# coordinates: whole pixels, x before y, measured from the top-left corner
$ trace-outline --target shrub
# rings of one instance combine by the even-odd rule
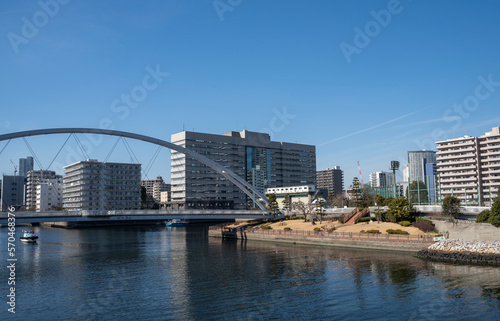
[[[327,232],[331,232],[335,231],[335,227],[331,227],[333,228],[327,229]]]
[[[395,229],[397,230],[391,229],[389,229],[385,231],[389,234],[395,234],[408,235],[409,233],[400,229]]]
[[[368,222],[373,219],[370,217],[362,217],[357,219],[356,218],[356,223]]]
[[[339,217],[339,222],[342,224],[344,224],[344,219],[342,216],[340,219]]]
[[[428,233],[429,232],[433,232],[435,231],[435,227],[431,221],[426,219],[418,218],[417,217],[416,223],[415,221],[412,225],[417,228],[424,232]]]
[[[293,230],[289,227],[285,227],[284,230],[286,231],[290,231]]]
[[[484,210],[477,215],[476,222],[479,223],[486,223],[490,220],[489,219],[491,213],[489,209],[485,209],[487,210]]]
[[[404,227],[406,227],[411,226],[411,222],[409,221],[403,221],[399,222],[400,225]]]
[[[316,227],[312,230],[314,231],[318,232],[316,231],[321,231],[321,228],[320,227]]]
[[[296,216],[289,216],[284,219],[286,220],[295,220],[302,219],[302,217]]]
[[[378,230],[374,229],[373,229],[372,230],[368,230],[364,231],[364,230],[360,231],[363,233],[380,234],[382,233]]]
[[[272,229],[272,227],[268,225],[263,225],[259,227],[262,229]]]

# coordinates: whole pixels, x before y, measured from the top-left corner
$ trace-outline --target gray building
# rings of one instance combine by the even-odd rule
[[[387,172],[380,171],[376,172],[370,173],[370,185],[372,188],[376,188],[381,187],[390,186],[394,185],[394,174],[391,172]]]
[[[321,170],[316,172],[316,185],[318,189],[328,189],[328,196],[332,195],[334,197],[338,195],[342,194],[344,181],[343,178],[343,172],[339,166],[334,166],[333,170],[328,168],[325,170]]]
[[[33,157],[29,156],[26,158],[20,158],[19,161],[19,176],[21,176],[26,177],[29,171],[32,171],[34,167]]]
[[[152,180],[142,180],[140,184],[146,188],[146,193],[153,197],[153,198],[156,203],[160,203],[161,201],[161,192],[170,191],[171,189],[171,185],[167,183],[165,183],[162,177],[158,176],[156,179]]]
[[[1,207],[2,211],[7,211],[9,206],[14,206],[18,208],[22,207],[24,202],[24,194],[25,176],[3,175],[1,182]]]
[[[269,134],[245,131],[239,132],[233,131],[218,135],[185,131],[171,135],[172,143],[179,145],[203,155],[224,166],[246,180],[264,194],[267,188],[274,187],[308,185],[316,185],[316,161],[315,146],[282,142],[271,141]],[[172,151],[171,158],[171,190],[172,203],[184,208],[245,208],[254,206],[243,192],[232,183],[205,165],[176,151]]]
[[[133,210],[140,209],[141,201],[140,197],[141,183],[141,164],[117,163],[102,163],[92,159],[88,159],[64,167],[65,171],[63,183],[64,183],[63,196],[63,207],[67,210],[96,210],[100,211],[115,210]]]
[[[431,151],[424,150],[420,151],[408,151],[408,166],[409,170],[408,177],[408,182],[410,183],[414,181],[420,181],[424,182],[428,181],[428,176],[432,176],[434,173],[427,173],[428,168],[427,164],[436,164],[436,151]]]
[[[57,175],[55,171],[43,170],[30,170],[27,174],[26,184],[25,201],[25,205],[28,210],[35,210],[37,201],[36,196],[37,186],[42,180],[51,179],[61,179],[63,175]]]

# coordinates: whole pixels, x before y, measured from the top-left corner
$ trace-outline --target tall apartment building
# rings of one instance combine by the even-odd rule
[[[27,174],[25,198],[25,205],[28,210],[36,210],[37,197],[36,199],[37,186],[41,180],[52,179],[62,179],[62,175],[57,175],[55,171],[41,170],[30,170]]]
[[[170,191],[171,189],[171,185],[164,182],[163,177],[159,176],[154,180],[142,180],[140,184],[146,188],[146,193],[152,196],[155,202],[160,203],[161,201],[161,192]]]
[[[430,176],[433,176],[434,173],[430,173],[426,170],[429,168],[426,164],[436,164],[436,151],[431,151],[424,150],[420,151],[408,151],[408,182],[418,181],[427,182]]]
[[[62,176],[57,175],[61,177],[49,179],[46,178],[40,179],[36,185],[36,204],[35,202],[37,212],[44,211],[48,211],[52,210],[53,206],[62,207],[63,203],[63,181]]]
[[[172,143],[185,147],[207,157],[232,171],[243,178],[261,192],[265,193],[266,188],[272,187],[293,186],[312,184],[316,184],[316,161],[315,146],[309,145],[271,141],[269,134],[245,131],[238,132],[233,131],[218,135],[185,131],[171,135]],[[254,206],[248,197],[232,183],[205,165],[176,151],[172,151],[171,158],[171,166],[172,202],[187,208],[244,208]]]
[[[2,211],[7,211],[10,206],[18,208],[22,207],[24,198],[24,194],[25,178],[24,176],[7,175],[3,175],[1,182],[1,192],[0,196],[1,208]]]
[[[26,158],[20,158],[19,161],[19,176],[21,176],[26,177],[29,171],[33,170],[34,166],[33,157],[29,156]]]
[[[440,177],[440,187],[442,199],[450,194],[457,197],[462,200],[462,204],[478,204],[487,206],[491,205],[498,193],[500,185],[500,127],[494,127],[491,132],[485,133],[485,135],[478,137],[465,136],[460,138],[449,139],[445,141],[436,142],[438,151],[437,154],[437,171]]]
[[[141,201],[140,197],[141,181],[141,164],[119,163],[102,163],[92,159],[88,159],[64,167],[65,171],[64,177],[63,206],[67,210],[97,210],[101,211],[110,210],[131,210],[140,209]]]
[[[319,189],[328,189],[328,196],[332,195],[334,197],[338,195],[342,194],[344,181],[343,178],[343,172],[338,165],[332,169],[320,170],[316,172],[316,187]]]

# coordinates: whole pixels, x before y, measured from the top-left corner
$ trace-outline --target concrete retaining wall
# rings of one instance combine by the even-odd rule
[[[435,225],[437,230],[441,233],[447,233],[448,238],[453,239],[471,240],[492,241],[500,241],[500,228],[497,228],[492,225],[488,223],[472,223],[462,222],[454,223],[437,220],[431,220]]]
[[[246,240],[253,240],[299,244],[317,245],[348,248],[354,248],[380,250],[400,251],[409,252],[417,252],[428,247],[432,243],[428,243],[385,241],[374,241],[354,240],[334,239],[330,239],[318,237],[297,236],[271,235],[247,233],[243,231],[239,231],[235,233],[230,236],[236,236],[236,238]],[[220,230],[209,230],[209,236],[214,237],[222,237],[222,234]]]

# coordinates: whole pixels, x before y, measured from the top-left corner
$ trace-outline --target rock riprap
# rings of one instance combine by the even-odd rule
[[[426,249],[416,253],[415,256],[423,259],[456,262],[495,265],[500,265],[500,242],[488,241],[447,240],[444,240],[433,244]]]

